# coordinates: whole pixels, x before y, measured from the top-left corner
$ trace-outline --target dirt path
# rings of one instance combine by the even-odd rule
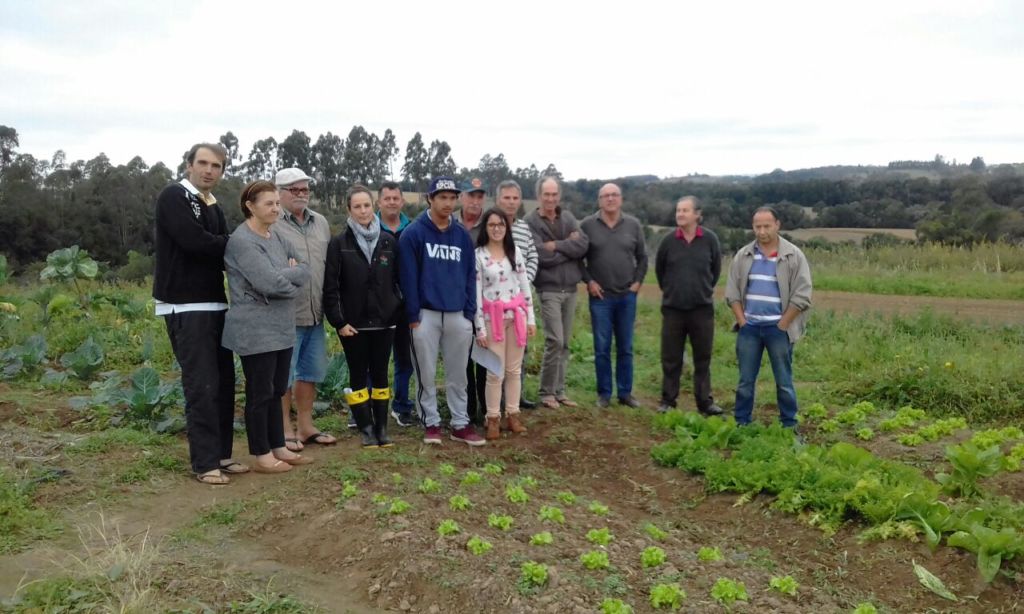
[[[815,310],[831,310],[844,313],[878,313],[885,316],[913,314],[930,308],[934,313],[969,319],[980,323],[1024,325],[1024,301],[1012,300],[981,299],[868,294],[832,291],[815,291],[813,297]],[[660,299],[660,291],[655,284],[645,284],[641,290],[641,296],[654,300]],[[723,299],[724,291],[719,288],[716,292],[716,298]]]

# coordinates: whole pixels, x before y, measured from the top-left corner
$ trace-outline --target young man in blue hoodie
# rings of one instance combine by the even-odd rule
[[[451,415],[451,439],[473,446],[483,446],[485,441],[470,424],[467,411],[466,366],[474,336],[473,325],[476,309],[476,279],[474,247],[468,232],[452,218],[459,191],[454,178],[441,176],[431,180],[427,197],[429,208],[403,231],[399,240],[400,283],[412,338],[412,358],[417,377],[417,406],[425,428],[424,443],[440,445],[442,441],[435,380],[439,349],[445,365],[446,398]]]

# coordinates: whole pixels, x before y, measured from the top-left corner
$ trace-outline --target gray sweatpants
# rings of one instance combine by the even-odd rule
[[[466,426],[469,422],[467,411],[466,374],[467,363],[473,341],[473,324],[460,312],[442,312],[423,309],[420,313],[420,325],[411,331],[412,347],[412,360],[417,376],[417,390],[416,403],[421,420],[426,427],[440,426],[440,415],[438,410],[436,379],[438,350],[440,350],[444,366],[447,404],[451,413],[451,425],[455,430]]]

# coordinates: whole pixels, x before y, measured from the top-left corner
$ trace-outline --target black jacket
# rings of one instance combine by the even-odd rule
[[[326,268],[323,293],[324,313],[329,323],[338,330],[348,324],[357,329],[386,327],[395,325],[401,298],[399,287],[397,244],[394,237],[386,232],[381,231],[369,264],[359,246],[352,230],[347,227],[344,232],[332,238],[327,251]]]
[[[218,204],[208,206],[178,182],[166,187],[158,197],[155,215],[155,269],[153,285],[153,297],[160,301],[177,304],[208,302],[227,303],[224,287],[224,253],[229,236],[224,215]]]
[[[677,237],[675,231],[671,231],[664,236],[657,250],[655,262],[656,277],[663,294],[662,307],[685,311],[713,304],[713,293],[720,277],[722,260],[720,244],[716,234],[707,228],[699,227],[701,234],[690,243]]]

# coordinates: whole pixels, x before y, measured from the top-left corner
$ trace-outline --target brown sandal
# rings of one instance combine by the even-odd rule
[[[222,473],[221,469],[215,469],[207,472],[195,475],[195,479],[200,483],[210,485],[225,485],[230,482],[230,478]]]
[[[268,474],[283,473],[291,470],[292,466],[284,461],[280,460],[276,460],[271,466],[264,466],[258,463],[258,462],[254,464],[253,470],[258,473]]]

